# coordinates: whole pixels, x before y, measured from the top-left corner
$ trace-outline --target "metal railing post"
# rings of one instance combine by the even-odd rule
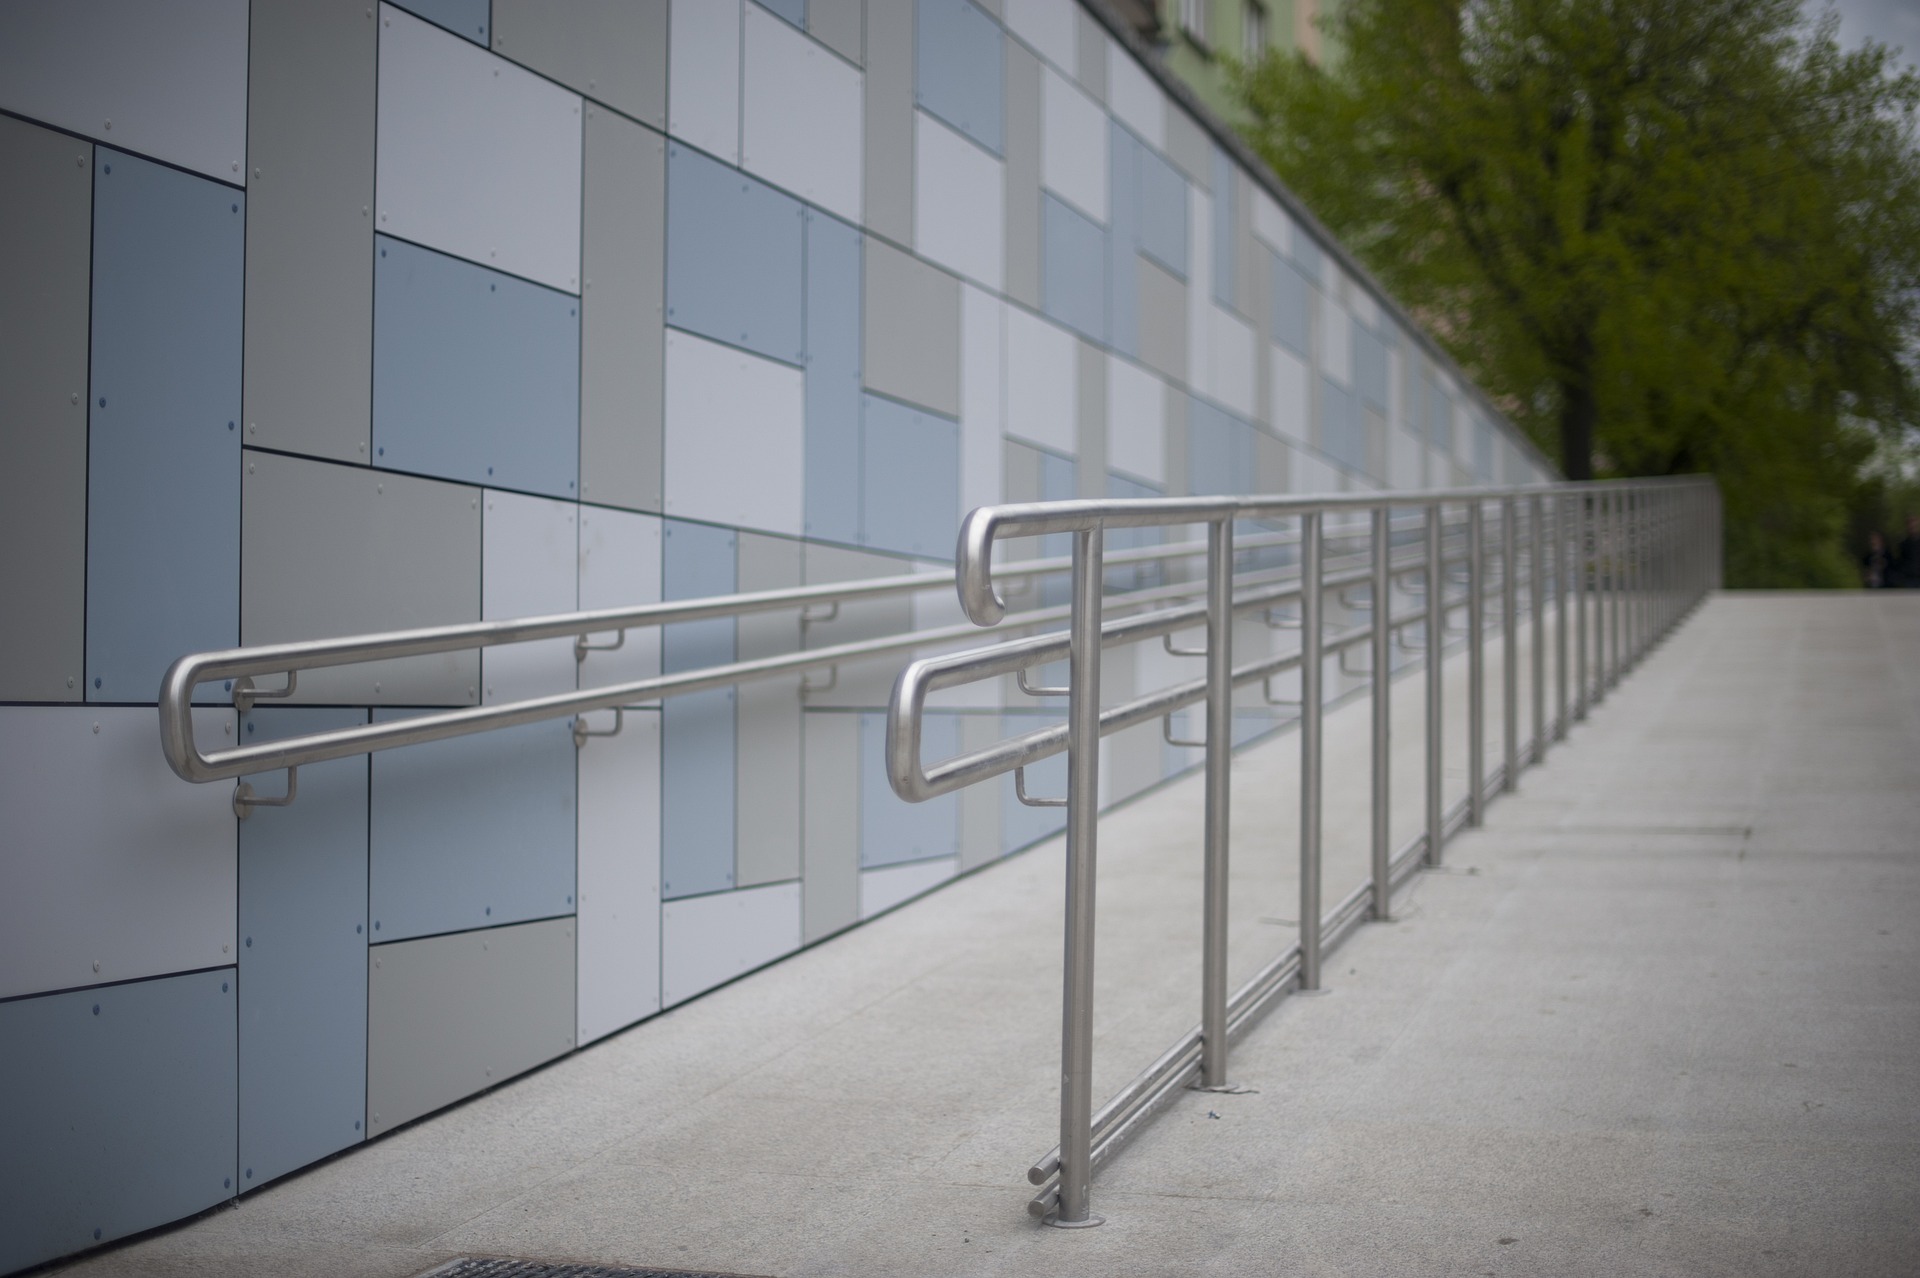
[[[1321,988],[1321,759],[1323,703],[1322,565],[1323,515],[1317,511],[1302,516],[1301,567],[1300,747],[1301,765],[1299,905],[1300,988],[1307,991]]]
[[[1098,527],[1074,533],[1068,707],[1068,783],[1059,1206],[1052,1223],[1069,1227],[1103,1223],[1090,1212],[1094,958],[1100,718],[1101,621],[1103,577],[1103,532]]]
[[[1530,650],[1532,669],[1532,736],[1530,762],[1536,764],[1543,760],[1547,743],[1546,710],[1545,571],[1544,498],[1536,494],[1529,502],[1530,566],[1529,600],[1530,632]]]
[[[1206,777],[1203,890],[1202,1084],[1207,1087],[1227,1086],[1228,1038],[1228,929],[1230,797],[1232,757],[1233,647],[1233,519],[1221,518],[1208,526]]]
[[[1382,505],[1372,511],[1372,586],[1371,679],[1372,713],[1371,865],[1373,913],[1376,920],[1389,918],[1391,894],[1390,790],[1392,606],[1390,564],[1390,507]]]
[[[1589,614],[1590,575],[1593,559],[1590,547],[1592,498],[1585,489],[1575,497],[1574,566],[1572,578],[1576,616],[1575,718],[1583,721],[1587,716],[1590,698],[1590,673],[1589,650],[1591,625]]]
[[[1621,491],[1616,488],[1609,494],[1607,580],[1608,607],[1607,612],[1607,645],[1609,657],[1605,665],[1605,683],[1609,690],[1620,681],[1622,673],[1622,634],[1624,510]]]
[[[1571,590],[1570,513],[1573,509],[1572,495],[1563,491],[1554,496],[1555,528],[1554,577],[1557,620],[1555,637],[1556,659],[1555,663],[1556,697],[1555,740],[1564,740],[1568,734],[1570,709],[1569,690],[1569,629]]]
[[[1425,514],[1425,581],[1426,603],[1424,626],[1425,656],[1425,802],[1426,832],[1425,865],[1440,865],[1444,816],[1442,789],[1442,687],[1445,617],[1445,592],[1442,540],[1443,507],[1438,501],[1428,505]]]
[[[1485,770],[1484,745],[1484,502],[1476,497],[1468,506],[1468,589],[1467,624],[1469,669],[1468,712],[1468,809],[1470,826],[1480,826],[1483,818]]]
[[[1505,497],[1501,503],[1501,560],[1502,659],[1503,792],[1511,792],[1517,789],[1519,758],[1517,595],[1518,589],[1518,554],[1517,503],[1513,497]]]

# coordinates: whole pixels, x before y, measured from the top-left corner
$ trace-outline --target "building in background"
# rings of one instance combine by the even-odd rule
[[[1244,113],[1227,87],[1225,60],[1253,61],[1268,51],[1302,51],[1316,62],[1332,52],[1318,22],[1336,0],[1105,0],[1116,20],[1126,24],[1159,53],[1169,71],[1185,83],[1214,115],[1234,125],[1244,122]]]

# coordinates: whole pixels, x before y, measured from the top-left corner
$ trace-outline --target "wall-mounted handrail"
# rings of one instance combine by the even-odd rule
[[[1522,587],[1532,638],[1533,739],[1524,761],[1540,762],[1547,746],[1545,626],[1551,600],[1559,650],[1557,737],[1718,582],[1718,493],[1708,479],[1671,479],[1323,497],[1228,497],[1029,503],[976,509],[963,521],[955,579],[963,610],[978,626],[1002,623],[1006,604],[994,587],[993,546],[1000,539],[1064,534],[1073,537],[1073,588],[1069,630],[918,659],[901,671],[890,703],[886,757],[890,782],[900,797],[917,802],[1023,768],[1064,750],[1068,757],[1065,941],[1060,1144],[1028,1173],[1043,1189],[1029,1209],[1053,1224],[1075,1228],[1101,1223],[1090,1207],[1091,1172],[1181,1086],[1227,1089],[1228,1044],[1261,1009],[1294,989],[1317,989],[1322,955],[1368,916],[1385,919],[1394,887],[1416,867],[1437,864],[1444,841],[1462,827],[1479,825],[1490,795],[1515,788],[1520,770],[1518,633]],[[1098,766],[1101,737],[1203,701],[1207,704],[1201,1022],[1095,1114],[1092,1096],[1092,996]],[[1226,991],[1226,952],[1232,691],[1289,669],[1300,673],[1300,939],[1237,993]],[[1372,849],[1368,883],[1323,914],[1320,879],[1322,668],[1326,659],[1364,645],[1372,653]],[[1069,664],[1067,720],[932,764],[921,758],[922,726],[931,694],[1064,658]],[[1209,529],[1205,601],[1112,622],[1101,615],[1105,531],[1193,524]],[[1391,636],[1415,626],[1422,630],[1426,672],[1426,818],[1424,832],[1398,851],[1388,844]],[[1207,675],[1105,707],[1100,696],[1101,650],[1191,627],[1205,620]],[[1468,793],[1449,809],[1441,793],[1441,662],[1449,613],[1464,610],[1468,661]],[[1232,573],[1235,523],[1247,519],[1297,523],[1299,554],[1290,583],[1247,592]],[[1298,601],[1301,639],[1298,651],[1236,665],[1231,650],[1234,615],[1282,596]],[[1504,756],[1489,777],[1484,756],[1484,650],[1490,597],[1502,632]],[[1365,515],[1366,567],[1328,572],[1329,519]],[[1328,634],[1323,600],[1360,583],[1369,588],[1368,621]],[[1394,513],[1420,510],[1420,543],[1396,549]],[[1412,574],[1422,578],[1418,609],[1395,613],[1392,592]],[[1448,556],[1447,511],[1465,510],[1465,556]],[[1570,598],[1577,617],[1578,645],[1570,700],[1566,635]],[[1465,560],[1463,590],[1449,592],[1449,567]],[[1597,662],[1587,668],[1590,597]]]

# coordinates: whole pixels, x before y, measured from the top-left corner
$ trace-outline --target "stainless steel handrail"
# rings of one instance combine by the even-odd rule
[[[1029,1208],[1052,1224],[1075,1227],[1101,1223],[1090,1207],[1091,1172],[1182,1085],[1227,1089],[1228,1043],[1260,1010],[1295,989],[1317,989],[1322,956],[1365,917],[1386,918],[1395,885],[1416,867],[1437,864],[1446,839],[1462,827],[1479,825],[1490,795],[1514,788],[1520,771],[1517,639],[1522,584],[1533,635],[1533,738],[1524,761],[1543,760],[1547,743],[1544,625],[1552,602],[1558,633],[1556,738],[1719,581],[1719,494],[1709,479],[1679,478],[1328,497],[1229,497],[1033,503],[976,509],[962,522],[956,578],[962,609],[978,625],[998,625],[1007,615],[993,581],[993,545],[1002,538],[1068,534],[1074,538],[1070,630],[915,660],[898,677],[889,707],[887,761],[890,782],[900,797],[917,802],[1012,771],[1020,799],[1066,807],[1066,900],[1060,1144],[1028,1173],[1044,1189]],[[1100,737],[1202,701],[1207,704],[1201,1022],[1095,1114],[1091,1090],[1094,895]],[[1230,997],[1225,979],[1232,689],[1290,668],[1301,675],[1300,935],[1296,944]],[[1369,881],[1326,914],[1320,906],[1321,672],[1327,656],[1364,644],[1372,653],[1372,852]],[[930,694],[1064,658],[1069,665],[1067,721],[929,765],[921,756],[921,730]],[[1209,529],[1205,603],[1110,623],[1102,615],[1103,538],[1107,529],[1195,525]],[[1247,519],[1298,522],[1301,553],[1290,585],[1268,587],[1299,602],[1302,638],[1298,651],[1237,666],[1232,660],[1232,618],[1252,603],[1232,575],[1235,522]],[[1388,848],[1390,637],[1418,624],[1426,653],[1426,819],[1424,832],[1401,850]],[[1106,708],[1100,698],[1101,650],[1199,624],[1205,618],[1207,675]],[[1468,656],[1468,794],[1449,809],[1441,796],[1441,659],[1449,615],[1464,610]],[[1484,757],[1485,628],[1488,597],[1497,597],[1503,648],[1503,758],[1489,778]],[[1328,517],[1366,515],[1370,552],[1363,570],[1327,573]],[[1371,603],[1368,623],[1326,635],[1323,598],[1355,584],[1368,585]],[[1024,767],[1065,750],[1069,786],[1065,800],[1030,800],[1021,781]],[[1444,514],[1465,509],[1465,590],[1449,598]],[[1393,550],[1394,510],[1420,510],[1422,542],[1412,554]],[[1395,615],[1392,590],[1411,571],[1422,576],[1421,607]],[[1570,598],[1579,630],[1570,697],[1566,641]],[[1589,598],[1598,660],[1588,664]]]

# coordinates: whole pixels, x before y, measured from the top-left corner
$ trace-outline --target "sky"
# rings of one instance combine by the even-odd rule
[[[1900,48],[1902,60],[1909,66],[1920,67],[1920,0],[1833,0],[1833,6],[1841,16],[1839,38],[1843,47],[1853,48],[1869,38]],[[1808,14],[1818,14],[1825,6],[1827,0],[1802,0]]]

